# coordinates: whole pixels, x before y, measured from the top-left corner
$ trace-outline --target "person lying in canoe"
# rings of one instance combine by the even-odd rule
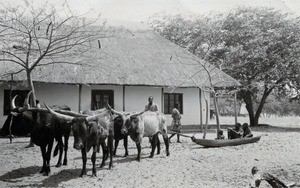
[[[242,126],[243,132],[243,138],[248,138],[253,137],[252,131],[249,126],[248,123],[244,123]]]
[[[233,139],[242,138],[244,133],[243,132],[242,125],[240,123],[236,123],[234,128],[232,129],[233,128],[229,128],[227,129],[228,133],[228,139]]]

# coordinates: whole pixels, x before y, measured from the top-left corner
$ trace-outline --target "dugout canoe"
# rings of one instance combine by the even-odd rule
[[[191,137],[192,141],[197,144],[206,147],[219,147],[230,146],[234,146],[246,144],[254,143],[259,141],[261,136],[257,136],[255,137],[248,138],[234,139],[226,139],[222,140],[218,139],[213,140],[209,139],[198,139],[194,137]]]

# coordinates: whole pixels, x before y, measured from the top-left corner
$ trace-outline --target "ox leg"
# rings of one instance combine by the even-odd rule
[[[110,157],[109,170],[112,168],[113,162],[113,143],[114,137],[113,132],[109,131],[110,135],[109,133],[108,140],[108,148]]]
[[[128,156],[128,136],[125,136],[124,140],[123,141],[124,146],[125,150],[125,154],[124,157]]]
[[[65,135],[64,140],[65,141],[64,148],[64,156],[63,165],[67,165],[67,158],[68,144],[69,137],[70,133],[69,133]]]
[[[44,146],[40,146],[41,151],[43,160],[43,165],[41,170],[40,173],[44,173],[46,170],[46,147]]]
[[[140,143],[136,143],[137,148],[138,152],[138,154],[136,160],[140,162],[141,152],[141,143],[139,142]]]
[[[158,134],[156,134],[152,137],[151,141],[151,145],[152,149],[151,148],[150,158],[153,158],[155,150],[155,149],[157,145]]]
[[[82,157],[83,167],[82,165],[82,170],[80,176],[81,177],[85,176],[86,174],[86,168],[87,156],[86,149],[84,146],[81,150]]]
[[[157,155],[161,154],[160,153],[160,140],[158,136],[157,137],[157,145],[156,143],[157,149]]]
[[[117,139],[115,139],[115,142],[113,155],[115,156],[116,155],[116,151],[119,143],[119,140]]]
[[[54,156],[56,156],[58,151],[57,150],[57,146],[59,151],[59,156],[57,164],[56,163],[55,167],[61,167],[62,161],[61,163],[62,159],[63,149],[63,145],[62,138],[58,138],[58,143],[56,147],[54,152]]]
[[[162,133],[164,141],[166,148],[166,155],[169,156],[170,155],[169,148],[169,140],[166,130],[163,130],[163,133]]]
[[[91,159],[93,167],[92,168],[92,177],[97,176],[96,171],[96,164],[95,166],[96,158],[97,146],[93,146],[93,153]]]
[[[44,175],[48,176],[50,172],[50,166],[51,154],[54,140],[52,140],[48,145],[46,155],[46,170]]]
[[[108,151],[107,147],[105,143],[105,141],[101,141],[100,143],[102,150],[103,155],[102,160],[100,167],[101,168],[103,168],[105,165],[105,161],[107,160],[108,156]]]

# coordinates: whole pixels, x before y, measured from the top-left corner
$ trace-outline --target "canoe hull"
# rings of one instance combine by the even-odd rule
[[[192,141],[199,145],[201,145],[205,147],[219,147],[230,146],[234,146],[246,144],[258,142],[259,141],[261,136],[257,136],[257,137],[248,138],[236,139],[229,139],[221,140],[215,139],[217,140],[201,139],[197,139],[194,137],[193,136]]]

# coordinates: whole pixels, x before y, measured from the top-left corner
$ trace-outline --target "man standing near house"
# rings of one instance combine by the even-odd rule
[[[154,101],[153,103],[154,99],[152,96],[149,96],[148,101],[149,102],[145,107],[145,111],[158,111],[158,107],[156,103],[155,105]]]

